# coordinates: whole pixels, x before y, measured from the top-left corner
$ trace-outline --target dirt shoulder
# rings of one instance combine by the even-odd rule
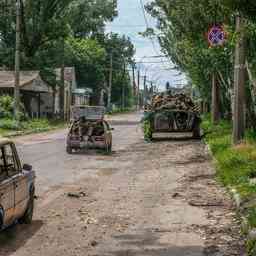
[[[119,138],[122,147],[116,147],[112,156],[97,155],[75,156],[69,161],[73,162],[79,157],[83,157],[84,161],[79,164],[77,171],[88,173],[75,182],[68,182],[52,188],[37,200],[36,212],[33,224],[27,227],[20,225],[8,230],[0,238],[1,247],[0,256],[41,256],[77,255],[119,256],[130,255],[134,256],[153,255],[198,256],[203,255],[220,256],[244,255],[242,237],[239,233],[239,226],[235,219],[232,203],[225,191],[214,181],[214,171],[211,165],[211,161],[204,151],[204,146],[200,141],[186,140],[161,141],[145,144],[137,125],[130,124],[118,127],[120,134],[127,135]],[[88,161],[98,162],[93,166],[87,165]]]

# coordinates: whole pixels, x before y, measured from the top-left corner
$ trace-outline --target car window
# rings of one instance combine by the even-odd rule
[[[3,158],[4,152],[4,150],[2,146],[0,149],[0,181],[4,180],[7,176],[7,171],[5,167],[4,160],[4,156]]]
[[[19,170],[15,155],[12,148],[11,144],[7,144],[2,147],[3,170],[8,173],[7,174],[9,177],[14,175],[18,173],[19,171]]]

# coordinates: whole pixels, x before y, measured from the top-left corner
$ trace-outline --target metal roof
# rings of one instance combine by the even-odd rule
[[[44,92],[51,93],[52,89],[42,80],[40,76],[39,71],[21,71],[20,74],[20,89],[25,91]],[[11,89],[15,87],[15,80],[14,71],[0,71],[0,89]]]

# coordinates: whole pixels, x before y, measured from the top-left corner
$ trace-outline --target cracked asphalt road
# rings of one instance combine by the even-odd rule
[[[39,197],[36,204],[36,210],[33,223],[29,226],[17,225],[4,232],[0,236],[0,255],[7,256],[88,256],[205,256],[221,256],[244,255],[244,244],[235,215],[232,203],[224,189],[217,184],[214,178],[214,170],[211,164],[211,160],[205,151],[204,145],[201,141],[178,139],[158,140],[152,143],[145,143],[139,126],[140,114],[135,113],[118,116],[114,116],[111,121],[115,129],[113,136],[113,155],[104,155],[93,152],[86,154],[67,155],[65,151],[65,140],[66,130],[55,131],[50,133],[25,136],[15,139],[24,161],[33,164],[37,174],[37,193]]]

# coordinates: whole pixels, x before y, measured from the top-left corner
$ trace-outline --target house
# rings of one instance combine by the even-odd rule
[[[90,105],[90,98],[92,93],[93,93],[92,89],[88,88],[76,88],[74,89],[73,90],[73,98],[72,103],[75,105]]]
[[[27,113],[32,117],[36,117],[47,116],[51,114],[53,110],[53,104],[52,89],[42,79],[38,71],[20,71],[20,94],[22,103],[23,103]],[[14,71],[0,71],[0,95],[13,95],[14,93],[15,82]]]

